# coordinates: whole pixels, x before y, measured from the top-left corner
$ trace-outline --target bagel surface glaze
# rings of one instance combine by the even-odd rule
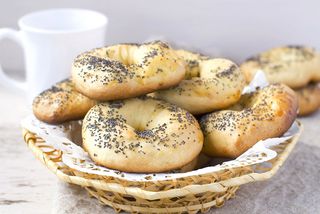
[[[45,90],[36,97],[33,102],[33,112],[36,117],[40,120],[51,124],[55,124],[65,122],[71,120],[82,119],[89,110],[92,107],[98,102],[87,97],[76,91],[73,84],[70,79],[66,79],[56,84],[49,89]]]
[[[205,138],[203,152],[209,156],[218,157],[236,158],[246,151],[256,143],[261,140],[269,138],[278,137],[284,134],[290,127],[295,120],[298,108],[298,101],[294,91],[285,85],[281,84],[273,84],[252,93],[243,95],[238,103],[226,110],[217,111],[206,115],[201,118],[200,122]]]
[[[320,82],[320,55],[314,49],[306,47],[300,46],[286,46],[271,49],[256,56],[250,58],[240,65],[240,69],[244,72],[247,82],[251,81],[258,70],[262,70],[266,75],[267,78],[270,83],[282,83],[287,85],[292,88],[299,88],[305,86],[310,82]]]
[[[245,85],[245,79],[243,74],[237,65],[231,61],[226,59],[218,58],[211,59],[207,57],[184,50],[177,50],[176,52],[186,64],[186,72],[185,79],[181,81],[179,85],[166,90],[161,90],[154,93],[156,97],[177,105],[185,109],[193,114],[200,114],[210,112],[214,110],[225,108],[235,103],[240,99],[241,93]]]
[[[139,172],[143,173],[156,172],[162,172],[180,168],[186,165],[195,159],[201,151],[203,144],[203,135],[196,119],[188,112],[172,104],[167,103],[163,101],[147,97],[140,97],[119,101],[115,101],[102,103],[95,106],[89,111],[83,121],[82,133],[83,139],[83,146],[93,160],[100,165],[110,168],[128,172]]]
[[[299,103],[299,116],[305,116],[310,114],[316,111],[320,108],[320,83],[313,83],[315,84],[310,84],[306,86],[299,89],[295,89],[295,91],[297,95]]]
[[[178,84],[183,78],[185,74],[184,64],[167,44],[159,41],[140,44],[122,44],[106,47],[94,49],[92,51],[86,52],[78,56],[74,61],[72,68],[72,78],[78,91],[92,98],[99,100],[115,100],[133,97],[149,93],[159,89],[167,88]]]

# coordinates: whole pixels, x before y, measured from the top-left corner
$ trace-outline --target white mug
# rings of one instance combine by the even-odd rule
[[[0,40],[6,38],[12,39],[23,47],[26,69],[26,80],[22,82],[14,80],[5,75],[0,65],[0,84],[26,91],[29,99],[32,100],[36,95],[56,82],[66,78],[70,76],[72,60],[81,52],[105,45],[105,34],[108,21],[107,17],[100,13],[93,11],[81,9],[51,9],[32,13],[24,16],[17,22],[21,31],[18,31],[6,28],[0,29]]]

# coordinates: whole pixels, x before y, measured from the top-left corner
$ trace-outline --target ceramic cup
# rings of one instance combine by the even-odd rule
[[[20,30],[18,31],[12,29],[4,28],[0,29],[0,40],[6,38],[12,39],[23,47],[25,63],[26,80],[22,82],[14,80],[5,75],[0,65],[0,84],[20,90],[25,91],[30,101],[40,92],[57,82],[70,76],[72,61],[79,53],[97,47],[102,47],[105,43],[105,35],[108,22],[107,17],[100,13],[93,11],[82,9],[52,9],[28,14],[19,19],[18,23]]]

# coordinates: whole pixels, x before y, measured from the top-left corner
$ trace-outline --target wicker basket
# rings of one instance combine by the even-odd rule
[[[92,196],[98,199],[101,203],[114,208],[116,212],[125,211],[136,213],[189,213],[204,212],[208,211],[211,207],[219,207],[223,205],[225,201],[234,196],[236,191],[240,185],[251,182],[265,180],[273,176],[284,162],[294,147],[299,137],[300,133],[293,138],[279,145],[271,148],[278,153],[277,157],[267,162],[245,167],[240,167],[216,172],[207,174],[162,181],[155,181],[137,182],[111,177],[88,174],[70,168],[61,161],[62,152],[53,148],[39,137],[27,130],[23,130],[23,137],[28,146],[39,160],[42,162],[63,181],[83,186]]]

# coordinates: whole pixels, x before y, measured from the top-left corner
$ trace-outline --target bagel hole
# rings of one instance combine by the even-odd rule
[[[142,138],[146,138],[154,136],[154,134],[152,130],[148,129],[142,129],[144,130],[139,129],[135,129],[135,133],[140,137]]]
[[[136,64],[136,61],[134,57],[134,53],[137,49],[137,47],[133,46],[129,46],[121,45],[114,48],[112,49],[107,52],[107,56],[112,59],[115,60],[119,61],[127,67],[134,66],[132,65]]]
[[[139,136],[143,138],[147,137],[151,135],[152,135],[152,131],[145,126],[142,122],[141,124],[141,121],[132,121],[128,120],[127,123],[129,125],[133,128],[135,133]]]
[[[189,64],[188,66],[187,64],[186,69],[185,79],[188,80],[195,78],[199,78],[200,76],[200,71],[199,67],[191,67]]]
[[[137,120],[129,120],[131,119],[127,120],[127,124],[133,128],[138,135],[140,133],[146,131],[146,127],[142,125],[141,121]]]
[[[141,113],[139,115],[143,114],[145,116],[137,117],[136,118],[136,113],[129,113],[125,116],[127,124],[132,127],[137,135],[142,137],[143,136],[147,136],[151,134],[153,126],[150,123],[150,118],[152,118],[152,114],[153,108],[147,109],[149,108],[143,108],[143,106],[137,105],[139,106],[135,106],[137,111],[141,111]]]

